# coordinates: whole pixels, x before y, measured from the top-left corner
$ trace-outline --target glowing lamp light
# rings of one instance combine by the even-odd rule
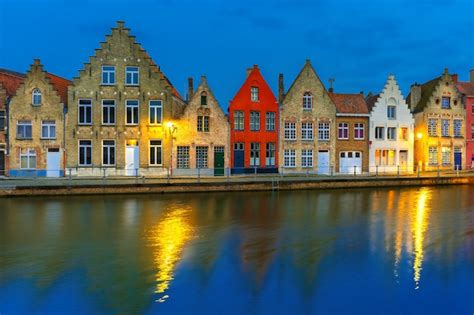
[[[418,134],[417,132],[417,137],[418,139],[422,139],[423,135],[420,131]]]

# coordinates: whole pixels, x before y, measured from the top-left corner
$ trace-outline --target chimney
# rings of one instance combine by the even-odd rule
[[[452,77],[453,82],[456,84],[458,83],[458,74],[453,74]]]
[[[360,94],[363,98],[364,96],[364,92],[362,91],[360,91]]]
[[[471,69],[470,72],[470,77],[469,82],[474,83],[474,69]]]
[[[246,71],[246,76],[248,77],[253,69],[254,68],[247,68]]]
[[[190,100],[193,96],[194,92],[193,79],[194,78],[190,77],[188,79],[188,100]]]
[[[281,103],[283,99],[284,95],[284,78],[282,73],[279,74],[278,83],[278,102]]]
[[[421,99],[421,85],[414,83],[410,88],[410,110],[413,112],[414,109],[418,103]]]
[[[328,91],[330,92],[328,93],[333,93],[334,89],[333,88],[333,84],[335,81],[335,79],[334,78],[330,78],[329,81],[330,86]]]

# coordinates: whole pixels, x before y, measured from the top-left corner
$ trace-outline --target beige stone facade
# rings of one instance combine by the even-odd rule
[[[66,92],[69,81],[45,72],[39,60],[35,60],[25,79],[12,98],[9,105],[9,148],[10,156],[9,160],[10,176],[40,176],[56,177],[64,175],[64,165],[65,161],[64,152],[64,133]]]
[[[0,176],[4,176],[8,173],[7,150],[7,139],[6,135],[7,127],[7,112],[6,108],[7,98],[7,93],[6,89],[0,81]]]
[[[202,77],[196,92],[194,93],[192,85],[192,80],[190,80],[190,99],[184,111],[184,113],[176,123],[176,131],[173,140],[173,175],[227,175],[229,171],[230,133],[230,127],[227,117],[223,111],[208,85],[205,77]]]
[[[118,22],[106,39],[80,72],[78,77],[73,79],[73,84],[69,90],[69,106],[67,130],[67,166],[74,175],[102,175],[150,176],[168,174],[171,163],[171,141],[173,130],[169,127],[182,113],[184,106],[183,100],[160,69],[137,42],[123,22]]]
[[[336,163],[336,131],[335,127],[336,115],[336,108],[326,89],[308,59],[303,68],[285,95],[278,96],[281,101],[280,114],[280,135],[279,158],[280,171],[284,173],[297,172],[308,172],[329,173]],[[280,95],[284,87],[280,85]]]

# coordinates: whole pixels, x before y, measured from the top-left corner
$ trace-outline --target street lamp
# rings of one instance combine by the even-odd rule
[[[169,122],[166,123],[166,127],[167,127],[170,133],[171,141],[170,158],[170,176],[172,176],[172,172],[173,150],[173,134],[176,132],[177,128],[173,123],[169,121]]]

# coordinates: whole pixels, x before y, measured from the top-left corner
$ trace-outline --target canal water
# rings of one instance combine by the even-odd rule
[[[331,314],[335,313],[354,314],[474,314],[474,186],[451,186],[393,189],[375,189],[246,193],[232,193],[44,198],[0,198],[0,311],[1,315],[18,314]]]

